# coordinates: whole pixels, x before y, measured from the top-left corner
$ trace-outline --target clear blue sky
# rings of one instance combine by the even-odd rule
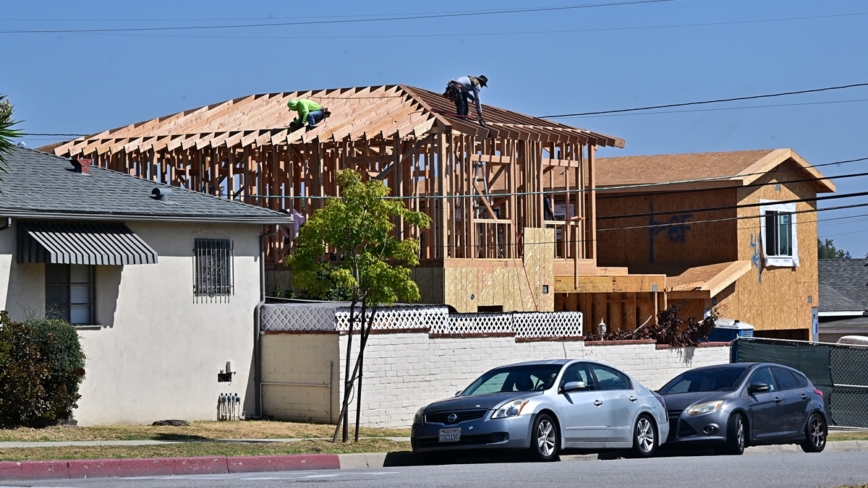
[[[750,0],[687,0],[565,10],[367,22],[151,32],[9,34],[2,31],[138,28],[383,18],[397,15],[457,12],[613,3],[626,0],[427,2],[170,1],[154,0],[147,2],[33,0],[26,2],[5,2],[0,15],[0,67],[0,92],[12,98],[23,129],[31,133],[89,133],[254,93],[402,83],[439,91],[452,76],[486,74],[490,81],[482,96],[485,103],[535,115],[583,112],[778,92],[868,82],[868,1]],[[675,113],[561,119],[566,123],[626,138],[626,149],[605,149],[601,155],[630,155],[790,147],[814,164],[868,156],[868,87],[824,93],[701,107]],[[868,211],[868,207],[844,211],[820,212],[820,235],[859,258],[868,253]],[[837,180],[839,194],[866,190],[868,177]],[[864,162],[821,168],[828,176],[867,171]],[[66,138],[60,137],[29,137],[24,140],[31,148]],[[868,202],[864,197],[833,201],[821,207]],[[779,104],[800,105],[739,109],[728,108]]]

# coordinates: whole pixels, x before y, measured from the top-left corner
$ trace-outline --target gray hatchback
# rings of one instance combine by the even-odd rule
[[[805,452],[821,452],[826,445],[827,423],[823,393],[814,386],[803,373],[788,367],[771,363],[736,363],[694,369],[677,376],[659,390],[665,401],[671,425],[667,447],[712,447],[720,454],[742,454],[746,446],[766,444],[799,444]]]

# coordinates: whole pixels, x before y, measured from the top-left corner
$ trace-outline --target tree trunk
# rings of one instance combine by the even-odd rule
[[[346,352],[344,393],[341,405],[341,412],[337,426],[333,438],[333,442],[336,442],[338,434],[342,429],[342,441],[347,442],[349,438],[348,427],[348,417],[346,414],[348,408],[351,389],[353,381],[350,375],[351,350],[355,319],[355,310],[357,302],[357,295],[354,293],[350,308],[349,329]]]
[[[374,320],[377,309],[377,307],[372,307],[371,316],[368,321],[367,325],[365,325],[364,318],[364,312],[366,308],[365,302],[363,302],[362,328],[360,329],[363,333],[360,344],[358,379],[357,402],[356,417],[354,440],[358,442],[359,438],[360,418],[362,395],[362,389],[364,361],[364,352],[366,345]]]

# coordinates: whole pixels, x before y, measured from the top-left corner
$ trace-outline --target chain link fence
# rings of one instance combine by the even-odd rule
[[[752,338],[754,339],[738,339],[735,362],[770,362],[785,365],[802,371],[824,395],[830,426],[868,428],[868,347],[852,346],[773,339]]]

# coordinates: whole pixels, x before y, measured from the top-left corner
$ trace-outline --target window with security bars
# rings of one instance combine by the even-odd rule
[[[766,254],[769,256],[793,256],[793,237],[792,214],[787,212],[771,211],[765,211],[766,247]]]
[[[197,303],[214,302],[228,302],[230,296],[234,294],[234,274],[233,266],[234,249],[232,241],[227,239],[210,239],[196,238],[194,248],[194,298]]]

